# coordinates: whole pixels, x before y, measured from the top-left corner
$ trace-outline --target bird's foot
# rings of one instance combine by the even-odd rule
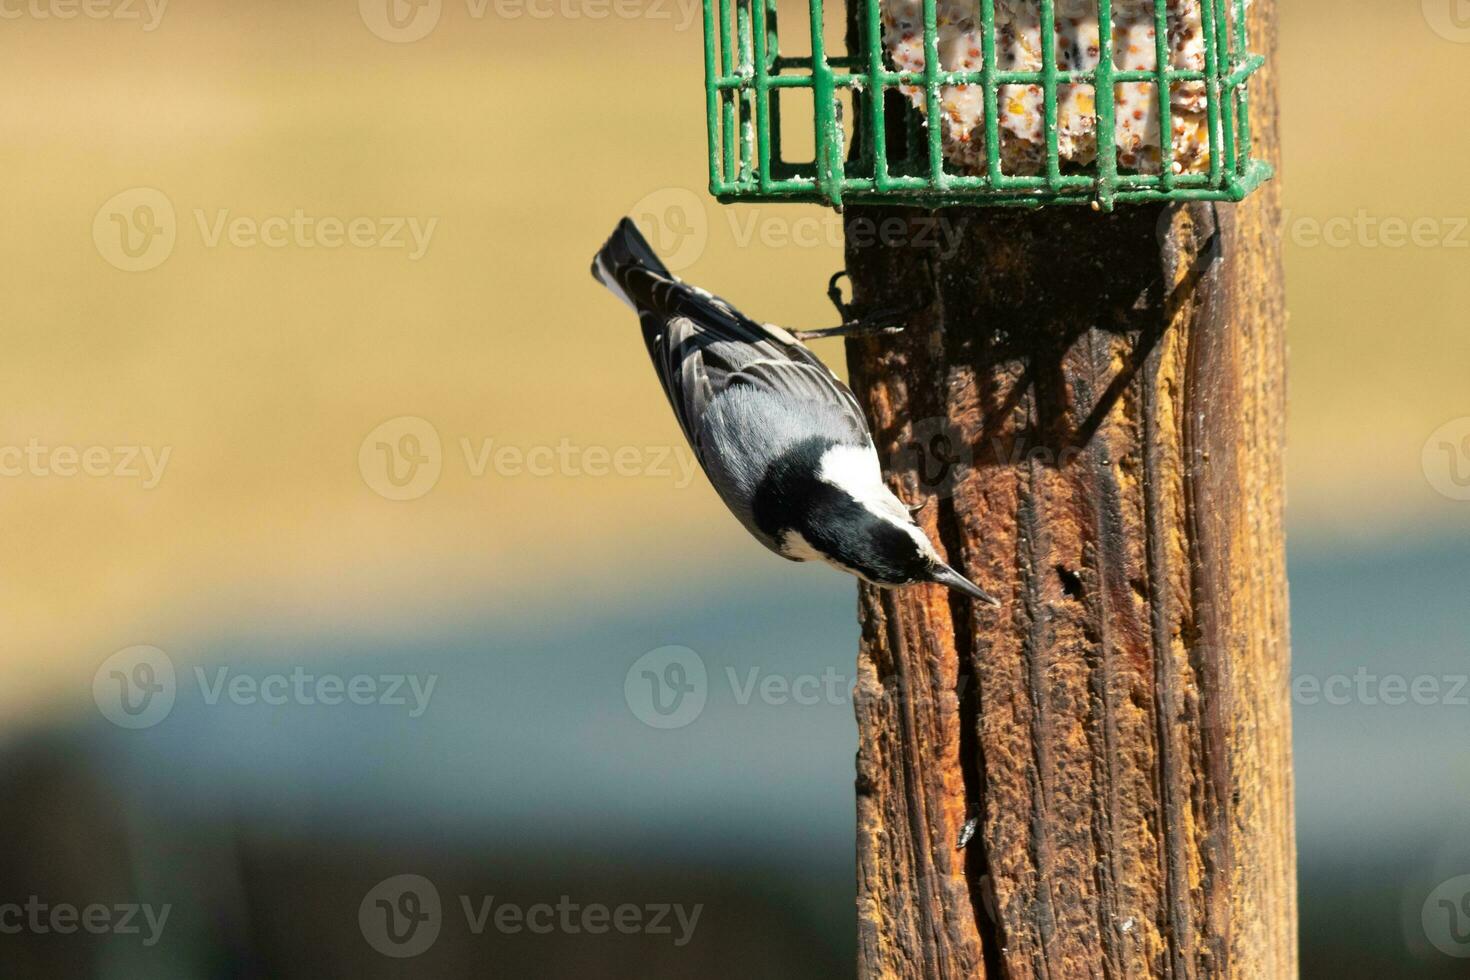
[[[859,315],[854,312],[854,303],[844,300],[840,281],[849,275],[845,270],[839,270],[830,277],[827,293],[843,322],[839,326],[816,330],[792,331],[793,335],[803,341],[833,337],[867,337],[900,333],[906,328],[902,321],[928,307],[931,301],[927,299],[901,307],[888,307]]]
[[[839,326],[812,330],[795,330],[790,332],[802,342],[822,338],[872,336],[897,333],[903,331],[903,324],[897,321],[910,311],[899,309],[884,309],[861,315],[854,314],[852,303],[845,302],[839,282],[848,275],[845,270],[840,270],[829,279],[828,296],[842,320]]]
[[[902,311],[882,310],[847,321],[835,327],[809,330],[792,330],[792,335],[802,342],[811,340],[838,337],[865,337],[900,333],[905,327],[894,320]]]

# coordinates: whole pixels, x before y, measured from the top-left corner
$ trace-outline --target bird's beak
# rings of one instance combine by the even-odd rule
[[[946,565],[938,563],[932,574],[932,581],[957,590],[978,600],[997,607],[1001,605],[1000,601],[995,598]]]

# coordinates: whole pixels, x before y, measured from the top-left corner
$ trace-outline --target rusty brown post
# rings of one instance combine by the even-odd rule
[[[1285,358],[1277,183],[1271,183],[1238,206],[1124,207],[1108,215],[1065,209],[848,210],[848,266],[859,308],[923,306],[901,335],[848,341],[849,366],[894,486],[956,566],[1004,601],[1001,609],[981,608],[940,588],[862,592],[858,770],[859,966],[862,977],[1107,978],[1294,978],[1297,969],[1282,465]],[[1251,33],[1271,60],[1253,92],[1258,151],[1277,165],[1273,0],[1255,0]],[[962,851],[955,845],[971,817],[977,833]]]

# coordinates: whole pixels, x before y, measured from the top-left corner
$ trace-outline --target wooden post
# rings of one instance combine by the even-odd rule
[[[1292,978],[1297,974],[1286,591],[1283,536],[1284,319],[1276,183],[1237,206],[1125,207],[1110,215],[1076,211],[849,209],[848,264],[858,308],[900,307],[929,298],[900,336],[849,341],[850,373],[899,496],[924,505],[919,518],[956,567],[1003,600],[1002,609],[983,608],[934,586],[897,592],[862,588],[858,774],[859,966],[862,977],[1107,978]],[[1276,163],[1275,60],[1253,86],[1256,149]],[[1274,48],[1274,0],[1255,0],[1251,36],[1270,59]],[[970,817],[979,824],[963,851],[956,845]]]

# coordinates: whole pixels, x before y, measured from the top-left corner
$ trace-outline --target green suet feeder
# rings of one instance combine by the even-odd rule
[[[1251,158],[1248,81],[1264,62],[1247,48],[1245,0],[851,0],[845,54],[829,55],[823,37],[823,0],[809,0],[811,54],[788,56],[781,51],[774,0],[704,0],[706,81],[711,192],[724,202],[769,201],[896,203],[920,206],[1089,204],[1110,211],[1117,202],[1239,200],[1272,174],[1269,164]],[[786,160],[781,135],[795,125],[812,133],[814,160]],[[809,92],[811,119],[791,110],[798,92]]]

